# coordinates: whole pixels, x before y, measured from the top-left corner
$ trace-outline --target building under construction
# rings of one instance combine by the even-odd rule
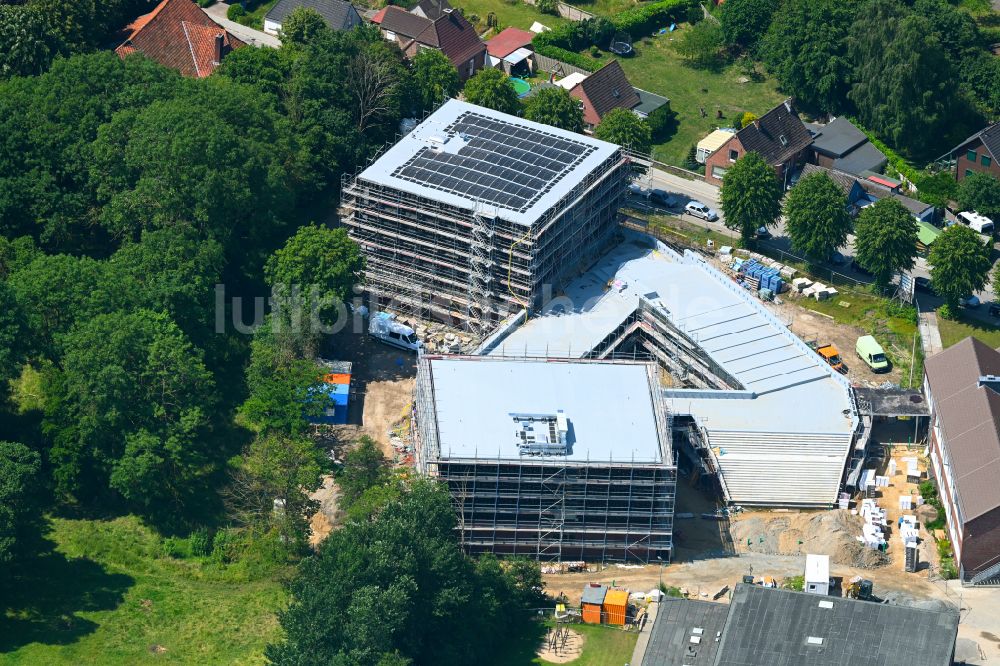
[[[578,273],[604,251],[614,237],[629,178],[628,157],[615,145],[451,99],[354,178],[345,178],[342,188],[341,218],[366,255],[366,288],[385,305],[466,327],[480,335],[508,313],[541,305],[545,284],[556,290],[566,279]]]
[[[670,437],[670,416],[660,392],[656,363],[423,355],[418,363],[415,415],[415,452],[420,471],[447,484],[457,512],[461,542],[468,551],[527,556],[545,561],[670,561],[676,473]]]

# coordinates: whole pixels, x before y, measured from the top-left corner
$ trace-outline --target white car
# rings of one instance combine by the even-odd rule
[[[685,212],[693,216],[709,221],[715,221],[719,219],[718,214],[712,209],[706,205],[698,201],[690,201],[685,207]]]

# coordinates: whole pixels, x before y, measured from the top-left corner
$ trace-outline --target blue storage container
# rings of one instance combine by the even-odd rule
[[[337,424],[346,424],[347,422],[348,409],[347,405],[336,405],[333,410],[332,423]]]
[[[343,394],[345,395],[349,393],[349,385],[345,384],[330,384],[326,386],[333,388],[332,389],[332,393],[337,394]]]

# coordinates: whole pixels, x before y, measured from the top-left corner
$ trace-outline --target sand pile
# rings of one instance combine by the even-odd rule
[[[889,561],[885,554],[866,548],[855,538],[862,534],[862,517],[851,514],[847,509],[820,512],[779,514],[771,513],[753,513],[734,518],[730,526],[731,535],[737,551],[771,554],[796,555],[808,553],[828,555],[833,563],[851,566],[866,567],[881,566]]]

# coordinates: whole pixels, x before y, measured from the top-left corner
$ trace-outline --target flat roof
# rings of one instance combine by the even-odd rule
[[[796,336],[758,300],[691,251],[682,256],[650,236],[627,230],[625,241],[601,258],[592,269],[566,287],[563,296],[548,303],[540,314],[515,330],[489,354],[499,356],[582,357],[592,350],[638,308],[641,301],[658,310],[742,385],[746,392],[740,400],[733,391],[667,390],[669,408],[676,414],[694,414],[712,430],[776,432],[850,433],[855,427],[849,384]],[[789,404],[811,405],[811,409],[788,409]]]
[[[715,130],[700,140],[697,145],[698,149],[714,152],[728,141],[735,135],[735,131],[730,129],[724,129],[720,128]]]
[[[942,612],[898,605],[884,604],[743,584],[738,584],[731,600],[729,617],[722,635],[715,666],[925,666],[949,666],[954,649],[959,620],[957,611]]]
[[[555,414],[561,409],[569,421],[569,454],[558,458],[574,461],[662,462],[663,458],[651,374],[655,382],[655,364],[556,360],[520,360],[483,357],[429,357],[429,363],[441,458],[493,457],[532,460],[530,456],[521,456],[516,441],[512,414]]]
[[[448,101],[389,149],[358,176],[359,180],[373,182],[464,209],[481,211],[521,225],[531,226],[582,182],[584,178],[617,152],[619,146],[453,99]]]
[[[829,582],[829,556],[825,555],[811,554],[806,554],[805,581],[827,583]]]

